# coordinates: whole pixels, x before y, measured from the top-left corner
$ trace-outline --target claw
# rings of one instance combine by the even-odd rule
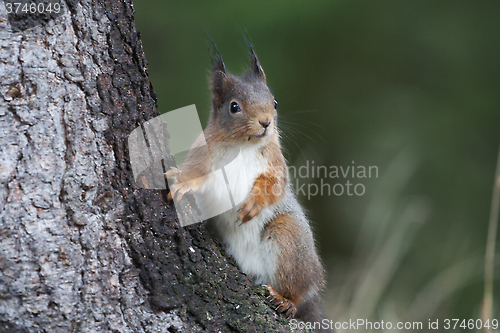
[[[296,308],[292,301],[291,301],[279,294],[269,285],[265,285],[268,290],[269,294],[266,298],[268,302],[272,304],[277,312],[283,313],[288,319],[294,316],[296,312]]]
[[[180,190],[182,188],[180,188],[175,192],[174,197],[174,198],[176,201],[180,201],[182,199],[183,195],[182,191],[181,193]]]

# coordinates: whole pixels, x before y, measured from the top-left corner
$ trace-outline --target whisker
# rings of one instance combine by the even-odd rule
[[[250,128],[251,127],[247,124],[246,124],[242,126],[237,128],[232,132],[231,131],[231,135],[235,135],[240,133],[241,132]]]
[[[284,116],[292,114],[310,113],[321,112],[323,111],[321,110],[298,110],[296,111],[290,111],[285,113],[287,114],[284,114]]]
[[[303,128],[308,129],[307,127],[301,124],[290,121],[284,120],[280,120],[280,122],[284,122],[284,123],[296,125]],[[324,130],[325,128],[322,126],[312,121],[308,120],[301,120],[301,121],[305,122],[304,121],[319,128]]]
[[[295,150],[294,146],[296,146],[301,155],[305,158],[306,158],[305,154],[302,149],[300,145],[298,143],[298,138],[292,133],[294,132],[289,131],[285,132],[280,130],[281,135],[286,142],[290,142],[292,143],[291,147],[294,151],[294,154],[297,155],[297,150]],[[290,154],[287,148],[288,147],[282,147],[282,150],[286,151],[290,157]],[[288,158],[289,161],[291,159],[289,158]]]
[[[281,120],[280,123],[280,127],[282,127],[288,131],[290,131],[298,133],[305,137],[314,142],[318,141],[311,136],[313,136],[320,139],[321,141],[326,142],[326,141],[322,136],[321,134],[316,131],[311,130],[311,129],[306,126],[292,122]],[[317,125],[320,129],[324,129],[321,126]],[[311,135],[307,134],[307,132],[313,133]]]

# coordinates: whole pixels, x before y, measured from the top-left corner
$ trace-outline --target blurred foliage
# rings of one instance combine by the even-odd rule
[[[242,32],[251,40],[267,76],[269,85],[279,103],[287,159],[297,167],[314,160],[316,165],[352,165],[379,166],[379,178],[353,180],[365,184],[366,194],[362,196],[318,196],[302,199],[314,224],[319,247],[328,269],[327,304],[333,319],[364,318],[423,320],[425,324],[429,318],[478,318],[483,291],[483,261],[496,157],[500,140],[500,1],[428,1],[408,2],[386,1],[259,1],[245,2],[223,1],[180,1],[142,0],[135,2],[137,29],[141,32],[151,80],[158,97],[159,108],[161,113],[195,103],[205,124],[211,105],[208,83],[210,65],[208,32],[212,35],[230,72],[240,74],[250,65]],[[496,318],[500,319],[500,286],[496,286]],[[421,313],[403,313],[423,309]]]

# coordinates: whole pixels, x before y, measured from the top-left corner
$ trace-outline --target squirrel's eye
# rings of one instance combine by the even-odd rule
[[[275,99],[274,101],[274,108],[277,109],[278,105],[278,103]]]
[[[233,101],[232,103],[231,101],[230,108],[230,112],[232,113],[236,113],[240,111],[241,111],[240,107],[238,103]]]

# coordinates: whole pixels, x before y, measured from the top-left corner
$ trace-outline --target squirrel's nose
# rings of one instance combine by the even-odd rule
[[[270,123],[271,122],[267,120],[265,121],[259,121],[260,124],[265,128],[269,127]]]

